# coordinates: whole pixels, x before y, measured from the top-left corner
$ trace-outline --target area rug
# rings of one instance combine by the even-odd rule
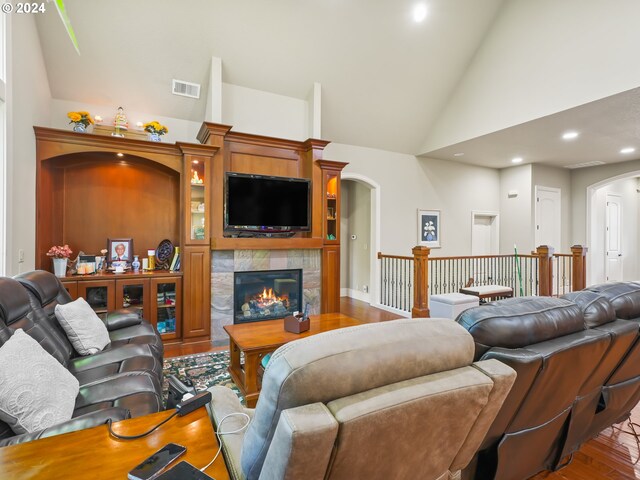
[[[166,402],[168,391],[168,376],[173,374],[184,383],[188,385],[193,385],[197,391],[205,390],[210,387],[216,385],[221,385],[232,389],[242,401],[243,397],[238,388],[232,380],[227,369],[229,362],[229,350],[223,351],[169,358],[164,360],[163,371],[164,376],[163,389],[163,396],[166,406]]]

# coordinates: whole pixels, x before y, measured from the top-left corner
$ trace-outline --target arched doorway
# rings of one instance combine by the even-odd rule
[[[341,296],[347,296],[364,301],[374,306],[379,305],[379,266],[377,260],[377,254],[380,242],[380,185],[366,176],[354,173],[342,172],[341,183]]]
[[[632,171],[602,180],[587,187],[586,234],[587,244],[589,248],[587,267],[587,285],[602,283],[610,281],[632,280],[638,277],[637,245],[640,240],[638,197],[640,171]]]

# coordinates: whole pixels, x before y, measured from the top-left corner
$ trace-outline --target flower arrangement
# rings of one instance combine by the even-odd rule
[[[73,252],[70,248],[66,243],[64,246],[52,246],[46,255],[55,258],[69,258]]]
[[[67,116],[70,120],[69,124],[81,124],[86,127],[94,123],[93,119],[90,116],[89,112],[83,111],[76,112],[68,112]]]
[[[162,125],[158,122],[156,121],[145,123],[143,127],[145,131],[152,134],[163,135],[169,132],[167,127]]]

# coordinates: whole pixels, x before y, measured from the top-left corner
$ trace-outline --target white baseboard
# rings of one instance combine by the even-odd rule
[[[406,318],[411,318],[411,313],[391,307],[377,303],[373,303],[375,304],[371,304],[371,306],[376,308],[390,312],[402,316]]]
[[[368,303],[370,303],[370,294],[368,293],[361,292],[357,290],[348,288],[341,288],[341,296],[345,296]]]

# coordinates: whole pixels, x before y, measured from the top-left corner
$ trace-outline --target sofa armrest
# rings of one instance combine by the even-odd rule
[[[274,480],[278,479],[291,480],[302,478],[313,480],[324,480],[338,432],[338,422],[324,404],[318,403],[300,406],[282,411],[281,415],[259,476],[259,480]]]
[[[128,309],[120,309],[108,313],[104,322],[108,331],[112,331],[135,325],[142,323],[142,319],[136,310]]]
[[[23,443],[39,439],[76,431],[103,425],[110,419],[115,422],[127,419],[131,417],[129,410],[118,407],[112,407],[85,414],[71,419],[67,421],[37,432],[18,435],[0,440],[0,447]]]

